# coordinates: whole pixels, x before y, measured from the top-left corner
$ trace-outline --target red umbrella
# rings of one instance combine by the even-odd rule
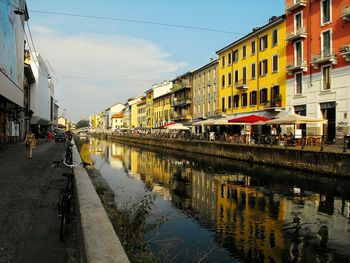
[[[164,129],[164,128],[174,124],[176,124],[176,122],[171,122],[169,123],[168,123],[159,127],[159,128]]]
[[[261,121],[267,121],[272,119],[270,118],[269,118],[257,115],[249,115],[247,116],[241,117],[228,120],[229,123],[253,123]]]

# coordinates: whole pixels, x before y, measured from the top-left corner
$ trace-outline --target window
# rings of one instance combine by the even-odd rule
[[[251,44],[251,55],[254,55],[256,52],[256,41],[252,41]]]
[[[247,105],[247,93],[243,93],[245,94],[242,94],[242,107],[246,107]]]
[[[223,96],[222,101],[222,111],[225,112],[226,111],[225,108],[225,99]]]
[[[230,73],[232,72],[228,73],[228,86],[232,86],[232,73]]]
[[[256,78],[256,65],[254,62],[251,66],[251,78],[254,79]]]
[[[331,22],[331,6],[330,1],[332,0],[321,0],[321,25]]]
[[[295,55],[295,65],[297,66],[301,65],[303,61],[302,50],[302,42],[300,41],[298,42],[296,42],[295,45],[294,49]]]
[[[242,76],[242,84],[246,84],[246,67],[243,67]]]
[[[236,51],[233,51],[233,63],[234,63],[238,62],[238,50],[234,50]]]
[[[242,49],[242,58],[246,58],[246,46],[243,46]]]
[[[231,109],[232,107],[232,98],[230,95],[228,98],[228,108]]]
[[[267,103],[268,99],[267,101],[268,97],[268,92],[267,88],[264,88],[260,90],[260,104],[264,104]]]
[[[228,65],[231,65],[232,61],[232,55],[231,51],[228,55]]]
[[[322,53],[323,57],[327,57],[331,55],[331,34],[330,30],[329,30],[322,33]]]
[[[260,50],[262,51],[266,49],[267,49],[268,45],[268,36],[266,35],[260,38]]]
[[[238,70],[235,70],[235,83],[238,83],[239,81],[239,74]]]
[[[323,85],[323,90],[327,90],[331,89],[331,67],[329,64],[328,66],[324,66],[322,69]]]
[[[251,93],[250,91],[250,105],[253,106],[257,104],[257,93],[256,91],[252,91]]]
[[[259,62],[259,75],[261,76],[265,76],[267,74],[268,70],[268,63],[267,59],[264,60]]]
[[[295,28],[294,26],[296,33],[302,26],[302,13],[297,13],[299,14],[296,14],[294,19],[295,21]]]
[[[273,72],[277,72],[278,70],[278,55],[274,55],[272,60],[273,60],[272,70]]]
[[[272,46],[276,46],[278,43],[278,31],[276,28],[274,31],[273,29],[272,36]]]
[[[303,88],[302,85],[302,73],[300,72],[295,74],[296,90],[296,94],[302,94],[303,90],[301,89]]]
[[[239,106],[239,95],[235,95],[234,98],[234,108],[238,108]]]
[[[222,63],[222,67],[225,67],[225,56],[222,56],[221,63]]]
[[[222,75],[222,88],[225,88],[225,75]]]

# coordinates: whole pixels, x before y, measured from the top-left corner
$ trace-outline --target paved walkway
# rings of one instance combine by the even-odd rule
[[[40,141],[32,154],[34,159],[30,160],[28,150],[21,144],[6,146],[0,153],[0,262],[68,262],[66,261],[75,262],[74,258],[76,254],[76,239],[75,224],[72,225],[69,234],[69,239],[62,244],[59,240],[59,233],[60,221],[57,212],[57,208],[53,205],[57,202],[59,190],[64,187],[65,178],[60,175],[66,168],[61,167],[55,168],[50,167],[52,161],[61,159],[64,154],[64,143],[59,143]]]

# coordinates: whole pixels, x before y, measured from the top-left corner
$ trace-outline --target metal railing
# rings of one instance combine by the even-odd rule
[[[174,139],[196,141],[206,141],[214,143],[220,143],[237,144],[251,146],[261,146],[275,148],[294,148],[302,150],[325,151],[325,149],[330,152],[341,152],[346,153],[350,148],[350,136],[340,136],[331,140],[325,135],[308,136],[296,137],[292,135],[231,135],[225,133],[218,135],[213,132],[205,133],[192,133],[188,130],[184,131],[180,130],[176,131],[171,131],[164,129],[159,129],[155,131],[147,131],[139,132],[131,131],[117,134],[113,133],[120,136],[123,135],[135,137],[158,138],[167,139]]]

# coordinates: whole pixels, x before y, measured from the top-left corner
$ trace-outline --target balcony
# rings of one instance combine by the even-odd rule
[[[348,21],[350,21],[350,5],[346,6],[343,7],[341,18],[342,16],[343,20]]]
[[[248,88],[248,84],[247,86],[245,79],[244,82],[242,78],[241,81],[240,79],[237,83],[236,81],[235,84],[236,89],[243,90],[247,90]]]
[[[331,63],[334,65],[337,64],[337,59],[336,50],[327,49],[317,54],[312,55],[311,64],[316,70],[319,66],[321,64],[330,62]]]
[[[340,49],[340,53],[344,59],[345,61],[350,62],[350,44],[346,45],[345,45],[341,48]]]
[[[286,12],[292,12],[297,9],[300,8],[306,7],[307,5],[307,0],[286,0],[286,5],[285,3],[286,8]]]
[[[301,60],[302,59],[297,59],[296,61],[288,63],[286,69],[289,74],[291,74],[295,71],[299,71],[301,70],[305,72],[306,72],[308,68],[307,65],[307,61]]]
[[[174,83],[173,86],[172,90],[175,92],[188,88],[189,90],[191,87],[190,82],[187,80],[182,80],[182,81],[178,83]]]
[[[298,39],[303,39],[307,38],[307,33],[305,28],[303,27],[301,27],[299,28],[293,32],[289,33],[286,37],[286,41],[292,42],[293,41],[300,40]]]
[[[172,101],[172,106],[175,107],[181,107],[186,106],[190,104],[191,104],[191,100],[189,99],[184,99],[180,100],[174,99],[173,103]]]
[[[275,97],[271,98],[270,102],[271,103],[267,104],[267,108],[272,109],[281,108],[282,106],[282,96],[280,95],[276,95]]]

